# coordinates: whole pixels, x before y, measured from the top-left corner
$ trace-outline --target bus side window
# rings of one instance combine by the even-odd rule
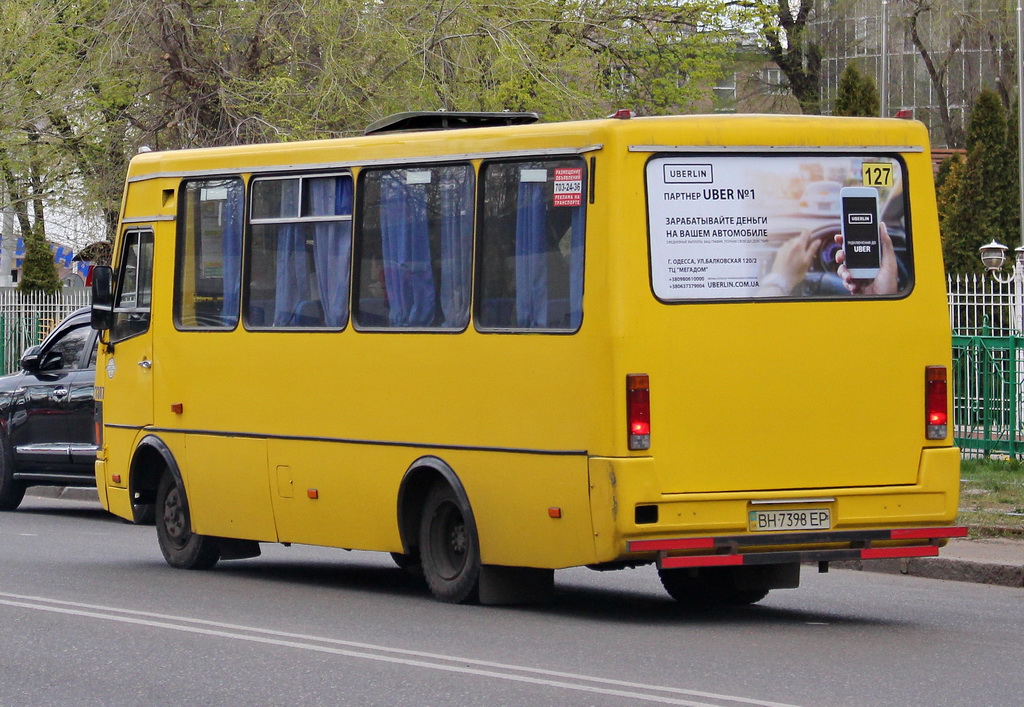
[[[244,308],[246,326],[252,328],[294,329],[299,328],[342,328],[347,322],[352,203],[352,179],[348,174],[254,179],[251,185],[252,203],[250,216],[251,236],[247,243],[248,278]]]
[[[186,329],[231,329],[237,324],[239,314],[241,249],[243,206],[243,185],[240,178],[189,181],[183,184],[177,243],[174,314],[175,326]]]
[[[361,176],[360,202],[361,228],[357,246],[356,297],[354,319],[358,328],[395,328],[463,330],[469,322],[469,313],[475,180],[471,165],[446,165],[397,169],[365,170]]]
[[[111,332],[111,340],[117,342],[147,331],[150,323],[154,239],[153,232],[149,230],[128,231],[124,238],[124,246],[120,266],[119,286],[114,309],[114,322]]]
[[[582,191],[584,168],[582,160],[564,159],[526,162],[494,162],[485,165],[482,178],[483,210],[478,237],[479,276],[476,287],[476,319],[481,330],[537,330],[576,331],[582,322],[585,209]]]

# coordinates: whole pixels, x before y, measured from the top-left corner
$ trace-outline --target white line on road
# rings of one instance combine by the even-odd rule
[[[794,705],[685,689],[652,685],[431,653],[232,624],[207,620],[0,592],[0,605],[218,637],[409,666],[506,680],[666,704],[694,707],[720,707],[720,703],[752,705],[759,707],[795,707]],[[715,701],[716,705],[668,696],[681,695]]]

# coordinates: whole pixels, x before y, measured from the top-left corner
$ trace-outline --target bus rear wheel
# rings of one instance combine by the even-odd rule
[[[220,558],[219,541],[215,538],[196,534],[192,532],[187,501],[184,491],[170,472],[165,472],[161,478],[157,491],[156,504],[156,523],[158,542],[162,553],[169,565],[181,569],[208,569],[214,566]]]
[[[477,599],[481,564],[480,560],[478,536],[469,511],[449,485],[437,485],[429,493],[426,499],[420,527],[420,556],[423,576],[435,598],[448,603],[463,603]]]
[[[679,603],[689,607],[737,606],[753,604],[766,597],[770,590],[766,583],[753,573],[745,571],[751,568],[735,567],[713,567],[697,569],[667,569],[659,570],[659,577],[667,593]]]

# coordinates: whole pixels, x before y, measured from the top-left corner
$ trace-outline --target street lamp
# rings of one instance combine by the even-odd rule
[[[1007,259],[1008,247],[994,240],[980,248],[981,259],[989,274],[998,282],[1003,285],[1013,284],[1012,301],[1010,305],[1011,323],[1014,332],[1019,335],[1024,332],[1024,245],[1014,249],[1014,260],[1011,272],[1004,272],[1003,267]]]
[[[1009,284],[1024,274],[1024,246],[1017,247],[1014,251],[1015,259],[1013,265],[1013,272],[1003,274],[1002,270],[1006,261],[1009,249],[1006,245],[993,241],[979,248],[982,262],[989,273],[994,279],[1002,284]]]

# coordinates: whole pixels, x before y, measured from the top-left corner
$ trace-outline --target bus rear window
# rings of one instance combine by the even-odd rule
[[[904,191],[904,167],[900,160],[890,155],[708,155],[664,155],[649,160],[646,171],[652,286],[656,297],[665,302],[742,299],[797,298],[903,297],[911,290],[913,279],[911,238]]]

